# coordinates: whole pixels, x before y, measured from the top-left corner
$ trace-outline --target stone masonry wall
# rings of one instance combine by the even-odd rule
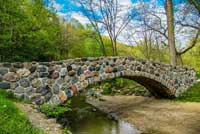
[[[106,57],[94,58],[90,57],[88,58],[83,58],[71,59],[62,61],[46,62],[38,62],[16,63],[0,63],[0,88],[5,89],[8,91],[12,92],[19,97],[26,99],[31,100],[36,104],[41,104],[45,102],[52,104],[58,104],[62,103],[75,94],[86,88],[88,85],[108,79],[111,79],[117,77],[123,77],[131,79],[139,83],[147,88],[150,92],[156,96],[163,97],[177,97],[187,90],[191,86],[196,82],[196,72],[194,68],[184,67],[173,67],[169,65],[164,64],[140,59],[136,59],[131,57]]]

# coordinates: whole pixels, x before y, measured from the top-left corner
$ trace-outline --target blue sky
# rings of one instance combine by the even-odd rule
[[[49,7],[52,10],[58,14],[61,18],[65,18],[67,20],[74,18],[78,20],[78,21],[84,25],[88,23],[89,23],[88,19],[81,14],[81,8],[72,2],[72,0],[43,0],[45,1],[45,5]],[[124,5],[128,7],[133,4],[136,4],[136,6],[138,1],[139,3],[139,0],[119,0],[120,4]],[[155,1],[156,4],[159,9],[157,10],[164,10],[163,7],[165,0],[143,0],[143,2],[146,2]],[[173,0],[174,4],[177,5],[186,2],[186,0]],[[119,39],[123,42],[125,42],[122,36],[122,39]],[[105,34],[107,33],[102,33]],[[183,38],[182,36],[181,38]],[[176,9],[175,10],[176,12]]]
[[[65,18],[66,19],[75,18],[81,22],[82,23],[87,23],[87,19],[83,17],[80,13],[81,12],[81,8],[72,2],[72,0],[43,0],[45,1],[45,5],[51,7],[51,11],[52,10],[58,14],[60,16]],[[120,0],[118,1],[124,5],[130,6],[130,5],[138,2],[140,0]],[[154,0],[158,6],[163,6],[165,0]],[[175,4],[179,4],[184,2],[187,0],[173,0]],[[145,2],[149,2],[152,0],[142,0]]]

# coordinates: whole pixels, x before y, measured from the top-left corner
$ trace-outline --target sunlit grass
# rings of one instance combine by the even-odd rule
[[[13,102],[8,98],[12,98],[12,95],[11,95],[0,89],[0,134],[40,134],[44,133],[42,131],[38,129],[33,127],[24,113],[17,108]]]

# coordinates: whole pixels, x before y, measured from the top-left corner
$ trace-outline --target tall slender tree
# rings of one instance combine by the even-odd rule
[[[165,7],[167,19],[167,23],[168,35],[168,41],[170,53],[170,61],[172,66],[176,66],[176,51],[175,42],[174,27],[174,14],[173,1],[171,0],[166,0],[165,3]]]

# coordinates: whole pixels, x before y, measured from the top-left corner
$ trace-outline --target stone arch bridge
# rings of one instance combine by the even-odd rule
[[[151,92],[154,96],[159,97],[166,97],[170,98],[177,97],[187,90],[191,86],[196,82],[196,72],[194,68],[184,67],[174,67],[161,63],[154,62],[140,59],[136,59],[131,57],[105,57],[95,58],[90,57],[86,58],[69,59],[63,61],[43,62],[14,63],[0,63],[0,88],[2,88],[12,92],[19,97],[31,100],[36,104],[41,104],[45,102],[52,104],[59,104],[64,102],[75,94],[86,88],[88,85],[108,79],[119,77],[127,78],[135,81],[142,85]]]

